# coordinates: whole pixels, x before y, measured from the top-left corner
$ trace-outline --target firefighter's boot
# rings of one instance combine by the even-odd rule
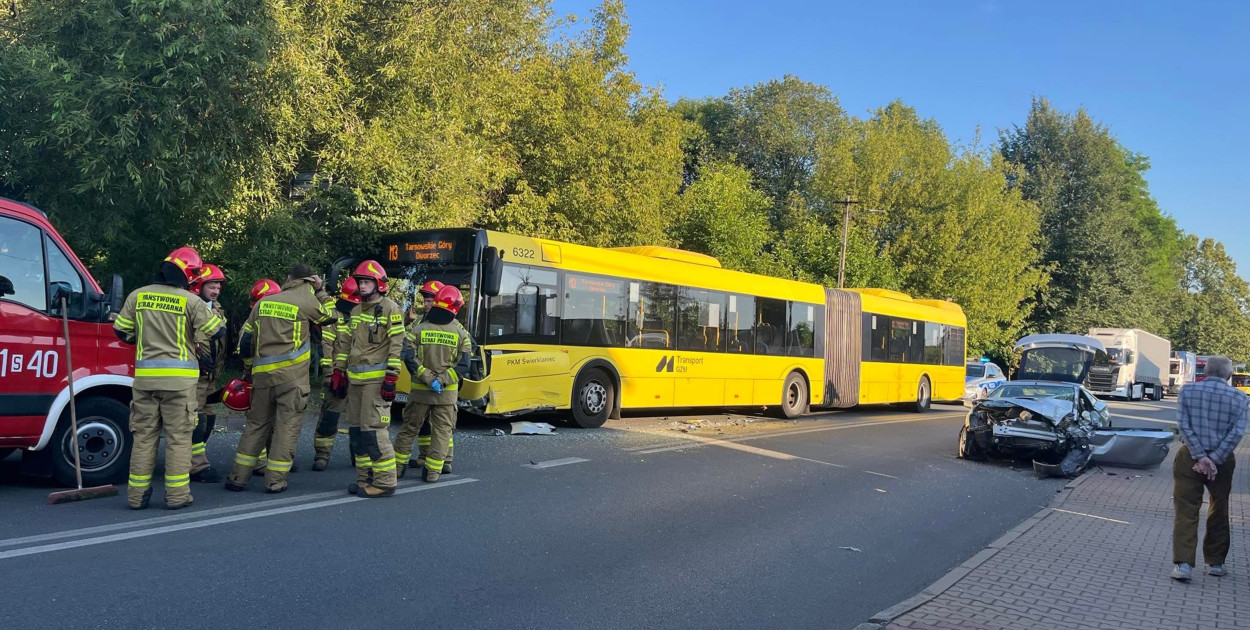
[[[340,417],[340,413],[331,411],[324,411],[317,425],[314,436],[314,445],[315,453],[312,471],[323,471],[327,469],[334,444]]]

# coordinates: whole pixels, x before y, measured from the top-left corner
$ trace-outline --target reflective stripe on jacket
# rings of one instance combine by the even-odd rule
[[[400,354],[404,337],[403,314],[399,306],[388,298],[376,295],[373,300],[357,305],[352,311],[345,331],[340,331],[335,347],[334,368],[346,370],[350,383],[357,384],[381,382],[388,373],[398,374],[401,366]]]
[[[135,342],[135,379],[133,388],[144,391],[178,391],[194,386],[199,377],[199,363],[194,348],[195,335],[199,333],[210,339],[224,327],[224,318],[214,314],[202,299],[181,288],[160,284],[151,284],[130,293],[114,322],[114,328]]]
[[[455,404],[461,376],[453,368],[472,352],[472,339],[456,319],[446,324],[435,324],[427,320],[415,323],[405,337],[403,357],[412,376],[411,400],[424,404]],[[429,387],[436,378],[443,385],[443,392],[435,393]]]
[[[267,296],[258,301],[245,323],[240,339],[240,352],[251,371],[254,386],[262,387],[295,382],[309,377],[309,363],[311,356],[310,327],[332,322],[336,316],[331,297],[324,292],[315,292],[309,279],[296,279],[284,284],[281,292]]]

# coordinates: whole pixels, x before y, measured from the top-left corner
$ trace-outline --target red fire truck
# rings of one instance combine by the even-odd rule
[[[80,451],[84,484],[120,483],[127,477],[132,437],[128,425],[134,351],[115,337],[111,321],[124,299],[120,276],[113,276],[107,294],[96,282],[42,211],[28,205],[0,197],[0,461],[21,448],[23,474],[54,478],[69,486],[75,482],[73,449]],[[76,391],[69,392],[65,343],[60,298],[66,296]],[[68,402],[71,395],[76,396],[78,434],[71,434]]]

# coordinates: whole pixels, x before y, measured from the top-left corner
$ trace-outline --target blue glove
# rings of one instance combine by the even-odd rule
[[[442,393],[443,389],[442,384],[436,379],[431,382],[430,389],[437,394]]]

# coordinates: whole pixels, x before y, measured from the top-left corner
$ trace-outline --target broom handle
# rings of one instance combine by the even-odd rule
[[[67,377],[70,393],[69,400],[71,415],[71,426],[73,433],[73,450],[75,461],[76,478],[78,491],[83,489],[80,455],[78,445],[78,428],[76,416],[76,411],[72,355],[72,344],[70,338],[67,303],[66,297],[62,294],[61,299],[62,316],[66,347]]]

